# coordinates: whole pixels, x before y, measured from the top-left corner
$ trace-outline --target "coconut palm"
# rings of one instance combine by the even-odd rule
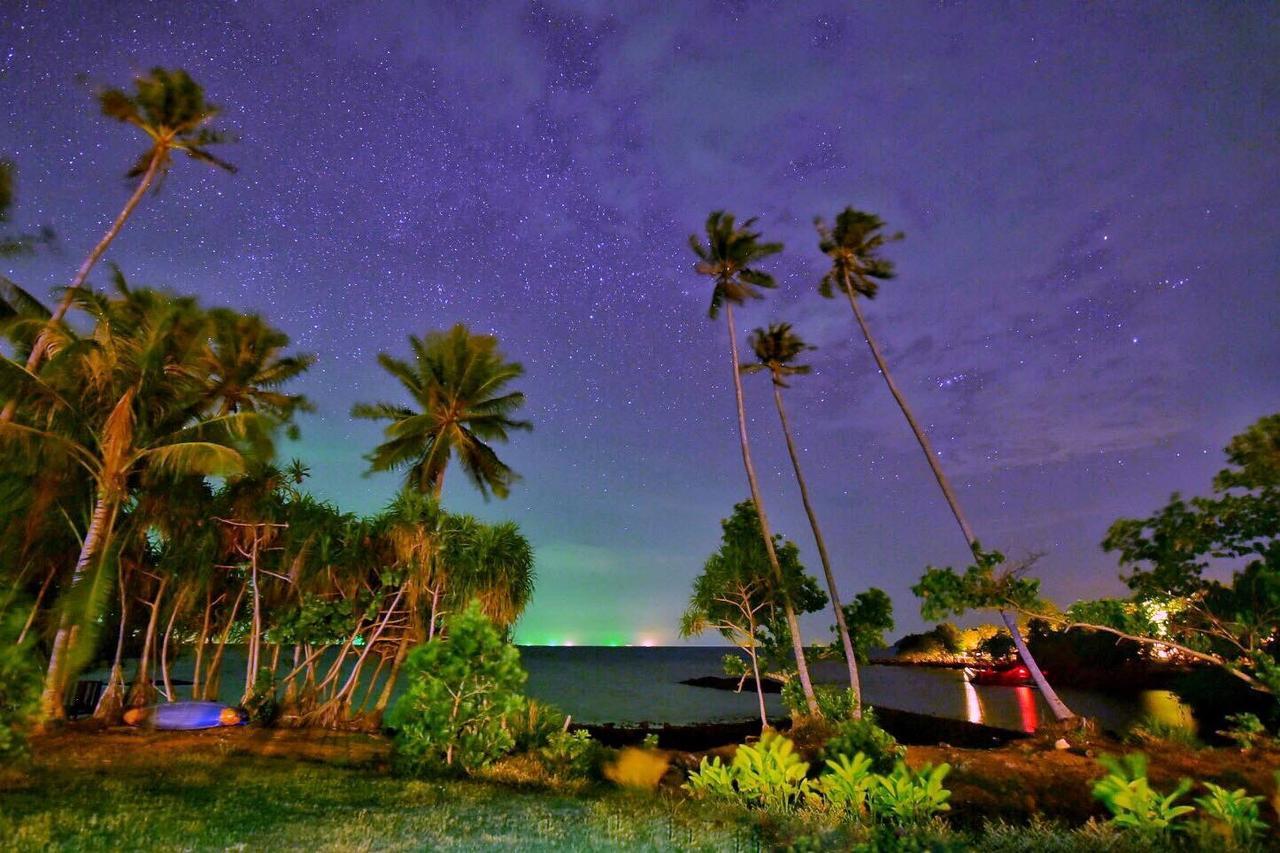
[[[351,411],[354,417],[391,422],[384,429],[385,440],[368,456],[371,471],[406,470],[406,486],[440,497],[448,463],[456,455],[464,472],[486,500],[491,493],[504,499],[518,476],[496,454],[490,443],[508,441],[511,432],[531,429],[530,423],[512,417],[525,401],[524,393],[506,388],[525,373],[522,364],[506,361],[494,336],[473,334],[461,323],[444,332],[431,332],[423,338],[408,337],[413,356],[411,363],[381,352],[378,362],[401,383],[412,399],[412,407],[388,403],[356,404]]]
[[[147,191],[171,166],[174,151],[181,151],[191,158],[227,171],[235,171],[234,167],[210,152],[209,146],[228,141],[228,136],[207,126],[218,115],[219,109],[206,101],[201,87],[183,69],[171,70],[155,67],[148,74],[136,76],[133,94],[117,88],[106,88],[97,95],[101,110],[106,117],[136,126],[147,137],[147,146],[125,177],[140,179],[124,206],[81,265],[59,304],[52,313],[48,325],[50,330],[61,322],[91,271],[121,230]],[[28,371],[35,373],[46,353],[48,334],[42,334],[28,353],[26,365]],[[13,399],[0,414],[0,423],[12,420],[17,401]]]
[[[879,292],[879,282],[894,278],[894,263],[879,253],[886,244],[902,239],[902,233],[884,234],[884,222],[876,215],[847,207],[837,215],[834,225],[828,225],[819,218],[815,223],[820,237],[818,248],[831,259],[831,267],[820,280],[819,291],[823,297],[832,298],[839,292],[846,296],[862,335],[889,390],[909,425],[953,514],[970,549],[976,554],[979,549],[979,542],[961,508],[957,497],[926,434],[890,373],[878,343],[871,333],[860,305],[860,298],[874,299]],[[1071,719],[1074,715],[1048,683],[1029,650],[1014,618],[1002,610],[1000,614],[1035,682],[1058,720]]]
[[[93,483],[94,496],[88,526],[69,582],[52,648],[41,706],[47,721],[63,718],[63,691],[78,661],[73,659],[79,627],[92,619],[94,605],[81,603],[84,619],[72,618],[76,602],[109,593],[101,572],[87,593],[79,592],[111,540],[118,512],[139,478],[193,475],[227,475],[244,469],[247,455],[270,453],[270,420],[252,411],[208,418],[200,405],[206,396],[200,368],[208,336],[208,320],[193,301],[153,291],[127,289],[121,280],[115,299],[78,289],[74,298],[95,323],[91,336],[60,345],[39,376],[8,360],[0,360],[0,394],[9,402],[24,399],[23,422],[0,423],[0,440],[17,452],[66,458],[77,464]]]
[[[786,322],[754,330],[748,340],[756,357],[757,362],[742,365],[742,371],[748,373],[768,371],[771,378],[774,400],[803,503],[814,537],[822,565],[839,635],[847,662],[850,688],[855,698],[854,715],[861,716],[861,690],[855,652],[846,622],[828,552],[803,474],[780,389],[789,387],[787,379],[792,376],[809,374],[810,365],[796,363],[801,354],[814,348],[804,342]]]
[[[268,414],[281,423],[291,423],[297,411],[314,411],[314,407],[303,395],[284,393],[280,387],[309,369],[316,362],[313,354],[284,354],[289,342],[288,334],[272,327],[259,315],[241,313],[232,309],[218,308],[209,312],[214,329],[205,368],[209,377],[209,395],[218,401],[218,414],[229,414],[240,411],[256,411]]]
[[[808,669],[795,609],[785,588],[770,528],[751,456],[747,429],[733,308],[749,299],[762,298],[761,290],[776,287],[773,277],[756,266],[758,262],[781,251],[783,244],[761,242],[760,233],[752,230],[756,219],[749,219],[738,225],[733,215],[724,211],[713,211],[705,223],[706,244],[695,234],[689,237],[690,246],[699,260],[694,269],[699,274],[709,276],[714,281],[709,316],[714,320],[724,308],[729,340],[741,451],[752,500],[758,512],[762,536],[775,580],[783,592],[783,604],[801,685],[810,713],[816,716],[819,712]]]

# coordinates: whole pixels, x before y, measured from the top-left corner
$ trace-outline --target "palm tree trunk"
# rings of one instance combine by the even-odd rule
[[[36,340],[26,362],[26,370],[34,373],[39,367],[48,345],[48,332],[63,319],[73,302],[76,288],[81,287],[96,264],[116,237],[153,182],[163,159],[164,150],[157,146],[153,151],[147,168],[135,189],[118,215],[81,265],[62,299]],[[16,409],[17,399],[13,398],[7,403],[0,415],[0,423],[11,422]]]
[[[809,520],[824,572],[828,590],[835,615],[837,629],[842,645],[848,668],[850,688],[854,698],[853,718],[861,718],[862,697],[856,657],[842,607],[828,553],[809,494],[793,439],[778,383],[773,381],[773,393],[788,451],[798,483],[803,505]]]
[[[164,592],[168,581],[168,577],[161,577],[154,600],[150,603],[151,611],[144,637],[144,643],[137,670],[128,698],[128,704],[134,707],[148,704],[155,698],[155,689],[152,679],[152,659],[156,644],[155,642],[159,623],[159,616]]]
[[[68,674],[68,660],[73,644],[73,621],[70,611],[71,597],[81,584],[103,542],[109,535],[110,520],[113,515],[114,503],[105,491],[100,491],[68,588],[63,596],[67,603],[63,608],[50,653],[48,667],[40,701],[41,727],[65,720],[64,696]]]
[[[843,278],[844,289],[859,327],[885,382],[912,430],[924,454],[934,476],[971,550],[975,552],[979,543],[960,507],[958,499],[939,463],[930,442],[889,372],[877,343],[871,334],[847,273]],[[1032,657],[1015,622],[1001,612],[1003,617],[1036,685],[1060,721],[1071,719],[1075,716],[1055,692]]]
[[[17,646],[22,646],[39,613],[46,593],[56,573],[54,567],[50,566],[25,623],[15,642]]]
[[[814,717],[820,713],[810,678],[798,621],[774,547],[772,532],[768,522],[749,448],[742,383],[732,304],[726,304],[726,319],[729,334],[741,451],[753,502],[756,508],[766,551],[782,600],[784,611],[791,636],[797,671],[809,711]]]
[[[171,702],[175,701],[169,663],[169,650],[176,621],[185,598],[185,592],[180,592],[174,599],[169,620],[160,647],[160,665],[162,682],[166,701]]]
[[[117,643],[107,684],[95,708],[93,715],[94,719],[110,724],[118,724],[124,701],[123,659],[128,619],[128,591],[124,573],[122,570],[118,575],[118,588],[120,604],[120,619],[118,630]]]
[[[212,595],[212,589],[208,588],[206,592],[206,601],[201,628],[194,653],[193,676],[191,690],[191,696],[192,700],[200,698],[201,681],[203,657],[208,640],[211,624],[211,612],[214,601]]]

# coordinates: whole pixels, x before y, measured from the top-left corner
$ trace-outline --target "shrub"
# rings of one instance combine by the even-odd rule
[[[1205,781],[1209,795],[1195,799],[1205,815],[1209,828],[1225,842],[1239,848],[1249,847],[1268,827],[1259,817],[1259,804],[1264,798],[1260,796],[1250,796],[1243,788],[1231,790]]]
[[[845,719],[837,725],[835,734],[827,741],[820,756],[823,761],[834,760],[841,756],[849,758],[861,753],[871,760],[873,770],[882,773],[889,772],[899,760],[905,757],[905,749],[886,731],[878,725],[873,710],[867,707],[861,719]]]
[[[903,826],[916,826],[925,823],[938,813],[949,810],[950,791],[943,786],[942,781],[951,769],[949,764],[944,763],[937,766],[926,765],[917,772],[912,770],[902,761],[898,761],[890,774],[876,777],[877,786],[872,791],[871,804],[875,813]]]
[[[1119,759],[1105,754],[1099,758],[1099,763],[1110,772],[1093,786],[1093,796],[1102,801],[1113,816],[1111,821],[1115,826],[1150,838],[1179,830],[1178,821],[1195,810],[1192,806],[1176,805],[1176,801],[1189,791],[1192,783],[1184,778],[1172,793],[1164,796],[1151,787],[1146,776],[1147,760],[1145,754],[1134,752]]]
[[[509,717],[509,723],[516,750],[521,752],[536,751],[545,746],[553,735],[564,730],[567,718],[561,711],[550,704],[531,699],[525,703],[524,708]]]
[[[266,727],[274,726],[280,716],[281,706],[278,698],[275,672],[269,667],[261,667],[258,672],[250,695],[243,705],[250,722]]]
[[[1267,738],[1267,730],[1258,716],[1252,713],[1237,713],[1228,715],[1225,719],[1227,727],[1216,733],[1221,736],[1234,741],[1242,751],[1249,751],[1264,742]]]
[[[826,761],[827,772],[821,775],[815,784],[816,792],[830,808],[845,815],[857,817],[867,813],[870,794],[877,783],[877,777],[872,771],[872,760],[860,752],[851,757],[840,755]]]
[[[603,771],[605,778],[621,787],[643,790],[655,790],[670,766],[669,758],[664,753],[633,747],[628,747],[621,750],[614,761],[605,765]]]
[[[571,732],[557,731],[549,736],[546,743],[539,752],[551,774],[561,777],[585,778],[593,774],[600,758],[600,746],[585,729]]]
[[[521,690],[526,678],[517,650],[503,639],[475,601],[467,609],[448,619],[445,636],[412,649],[404,668],[406,689],[393,708],[388,722],[396,731],[393,756],[398,768],[411,773],[459,771],[470,773],[484,767],[515,746],[512,720],[526,709]]]
[[[38,699],[41,686],[41,672],[36,664],[30,638],[20,646],[14,642],[22,627],[21,608],[14,608],[9,616],[0,615],[0,765],[26,756],[28,731],[38,715]]]
[[[730,767],[724,767],[719,758],[703,759],[698,770],[691,774],[684,787],[696,795],[701,795],[737,799],[746,805],[787,812],[811,791],[811,783],[806,778],[809,766],[795,752],[793,742],[771,729],[766,729],[758,743],[738,746]]]
[[[1124,739],[1127,743],[1154,745],[1168,744],[1184,746],[1193,749],[1199,749],[1203,747],[1192,728],[1173,722],[1166,721],[1154,716],[1148,715],[1132,725],[1126,733]]]

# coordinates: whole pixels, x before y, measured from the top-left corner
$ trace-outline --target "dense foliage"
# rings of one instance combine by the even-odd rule
[[[526,677],[516,648],[505,641],[475,601],[467,609],[449,618],[446,634],[412,650],[405,664],[405,690],[392,709],[387,722],[395,731],[395,759],[398,766],[410,773],[450,771],[475,772],[514,748],[513,720],[526,709],[522,690]]]

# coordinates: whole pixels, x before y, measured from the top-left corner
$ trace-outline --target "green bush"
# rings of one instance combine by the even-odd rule
[[[773,730],[767,728],[758,743],[738,746],[730,767],[724,767],[719,758],[703,759],[698,770],[691,774],[684,787],[696,795],[737,799],[745,805],[787,812],[804,799],[811,789],[811,783],[806,778],[809,766],[795,753],[793,742]]]
[[[1249,848],[1269,826],[1259,818],[1259,804],[1264,798],[1260,796],[1250,796],[1243,788],[1230,790],[1209,782],[1204,782],[1209,795],[1195,799],[1204,814],[1210,832],[1237,848]]]
[[[1252,713],[1237,713],[1228,715],[1225,719],[1226,728],[1219,730],[1217,734],[1233,741],[1243,751],[1249,751],[1266,741],[1268,733],[1264,725],[1258,716]]]
[[[1184,725],[1165,721],[1151,715],[1147,715],[1132,725],[1125,734],[1124,740],[1128,743],[1135,744],[1158,745],[1164,744],[1178,745],[1193,749],[1199,749],[1203,747],[1194,730]]]
[[[872,760],[860,752],[851,757],[840,755],[826,762],[827,772],[822,774],[814,785],[819,799],[833,810],[846,816],[860,817],[866,814],[871,793],[877,783],[877,777],[872,771]]]
[[[874,813],[902,826],[920,826],[941,812],[949,810],[950,791],[941,784],[951,768],[946,762],[937,766],[926,765],[918,771],[912,771],[903,761],[899,761],[890,774],[876,777],[877,786],[872,791],[871,802]]]
[[[593,775],[600,762],[601,748],[588,732],[582,729],[573,732],[559,731],[552,733],[539,753],[550,772],[556,777],[583,778]]]
[[[18,646],[15,642],[23,624],[21,608],[13,608],[8,616],[0,615],[0,765],[26,756],[27,746],[27,732],[34,723],[38,712],[38,700],[42,683],[41,674],[36,662],[30,639]]]
[[[1147,778],[1147,760],[1145,754],[1134,752],[1119,759],[1109,755],[1100,756],[1099,763],[1110,772],[1093,786],[1093,796],[1101,801],[1112,814],[1111,824],[1150,839],[1180,830],[1179,821],[1194,810],[1192,806],[1176,805],[1176,801],[1187,793],[1192,786],[1191,780],[1183,779],[1172,793],[1164,796],[1151,787]]]
[[[516,648],[505,641],[475,601],[467,609],[447,620],[445,635],[411,650],[404,667],[405,691],[392,709],[388,722],[396,731],[393,756],[398,769],[415,774],[446,771],[474,773],[514,748],[513,720],[526,709],[521,691],[526,679]]]
[[[894,737],[878,725],[873,710],[867,707],[861,719],[844,719],[837,724],[835,733],[824,745],[820,759],[830,761],[842,756],[849,758],[861,753],[871,760],[873,770],[880,773],[890,772],[899,760],[905,757],[905,748],[898,744]]]
[[[564,730],[567,716],[557,708],[547,703],[529,699],[521,711],[510,716],[508,720],[513,738],[515,751],[528,752],[539,750],[547,744],[553,735]]]

